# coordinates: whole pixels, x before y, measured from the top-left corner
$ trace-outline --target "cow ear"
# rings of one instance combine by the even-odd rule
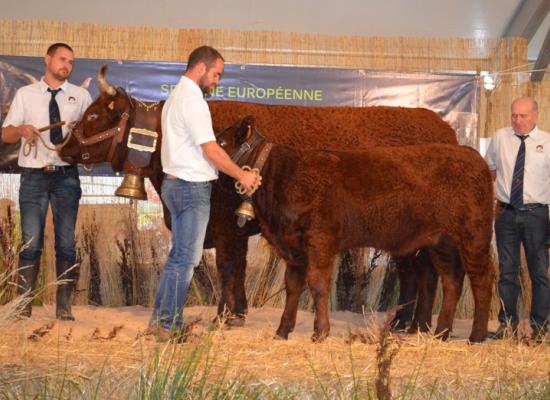
[[[242,124],[245,125],[252,125],[252,127],[255,123],[255,118],[253,116],[249,115],[243,118]]]
[[[242,142],[246,142],[252,136],[254,128],[254,121],[255,123],[254,117],[250,116],[248,116],[243,119],[241,127],[241,131],[242,135],[241,138]]]
[[[252,133],[254,132],[254,126],[252,125],[246,125],[246,135],[244,139],[244,143],[245,142],[252,137]]]

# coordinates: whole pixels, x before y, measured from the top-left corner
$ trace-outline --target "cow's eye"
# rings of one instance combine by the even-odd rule
[[[224,148],[227,144],[225,140],[224,139],[220,139],[219,141],[218,139],[218,145],[219,143],[220,147]]]
[[[93,121],[97,119],[98,118],[98,114],[93,113],[93,114],[88,115],[87,120],[89,121]]]

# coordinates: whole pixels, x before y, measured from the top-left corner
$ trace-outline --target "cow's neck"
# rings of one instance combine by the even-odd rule
[[[250,128],[253,129],[252,135],[247,141],[242,144],[238,150],[231,155],[232,160],[241,167],[245,166],[249,166],[253,169],[257,169],[261,173],[263,167],[269,156],[274,144],[266,141],[264,137],[254,128]]]

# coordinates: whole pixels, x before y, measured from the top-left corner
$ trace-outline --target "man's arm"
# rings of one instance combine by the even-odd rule
[[[29,139],[34,134],[40,135],[40,133],[37,128],[31,125],[23,125],[17,126],[9,125],[2,128],[2,141],[5,143],[14,143],[22,138]]]
[[[29,139],[35,134],[39,134],[38,129],[32,125],[26,124],[24,101],[22,92],[20,88],[16,93],[10,106],[9,111],[4,121],[5,126],[2,129],[2,133],[1,138],[4,143],[15,143],[22,138]]]
[[[204,153],[215,166],[221,171],[239,181],[246,189],[250,190],[253,186],[258,178],[254,173],[242,170],[238,165],[234,163],[224,150],[214,141],[210,141],[200,145]]]

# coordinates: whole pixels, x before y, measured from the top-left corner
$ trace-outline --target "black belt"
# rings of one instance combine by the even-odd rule
[[[531,203],[525,204],[521,207],[515,207],[510,204],[499,201],[497,202],[499,206],[500,207],[504,209],[516,211],[530,211],[541,207],[545,207],[549,206],[547,204],[535,203]]]
[[[77,167],[78,166],[71,165],[63,166],[53,165],[49,165],[41,168],[32,168],[22,167],[22,170],[31,172],[32,173],[40,172],[41,173],[66,173],[70,171],[74,171]]]

